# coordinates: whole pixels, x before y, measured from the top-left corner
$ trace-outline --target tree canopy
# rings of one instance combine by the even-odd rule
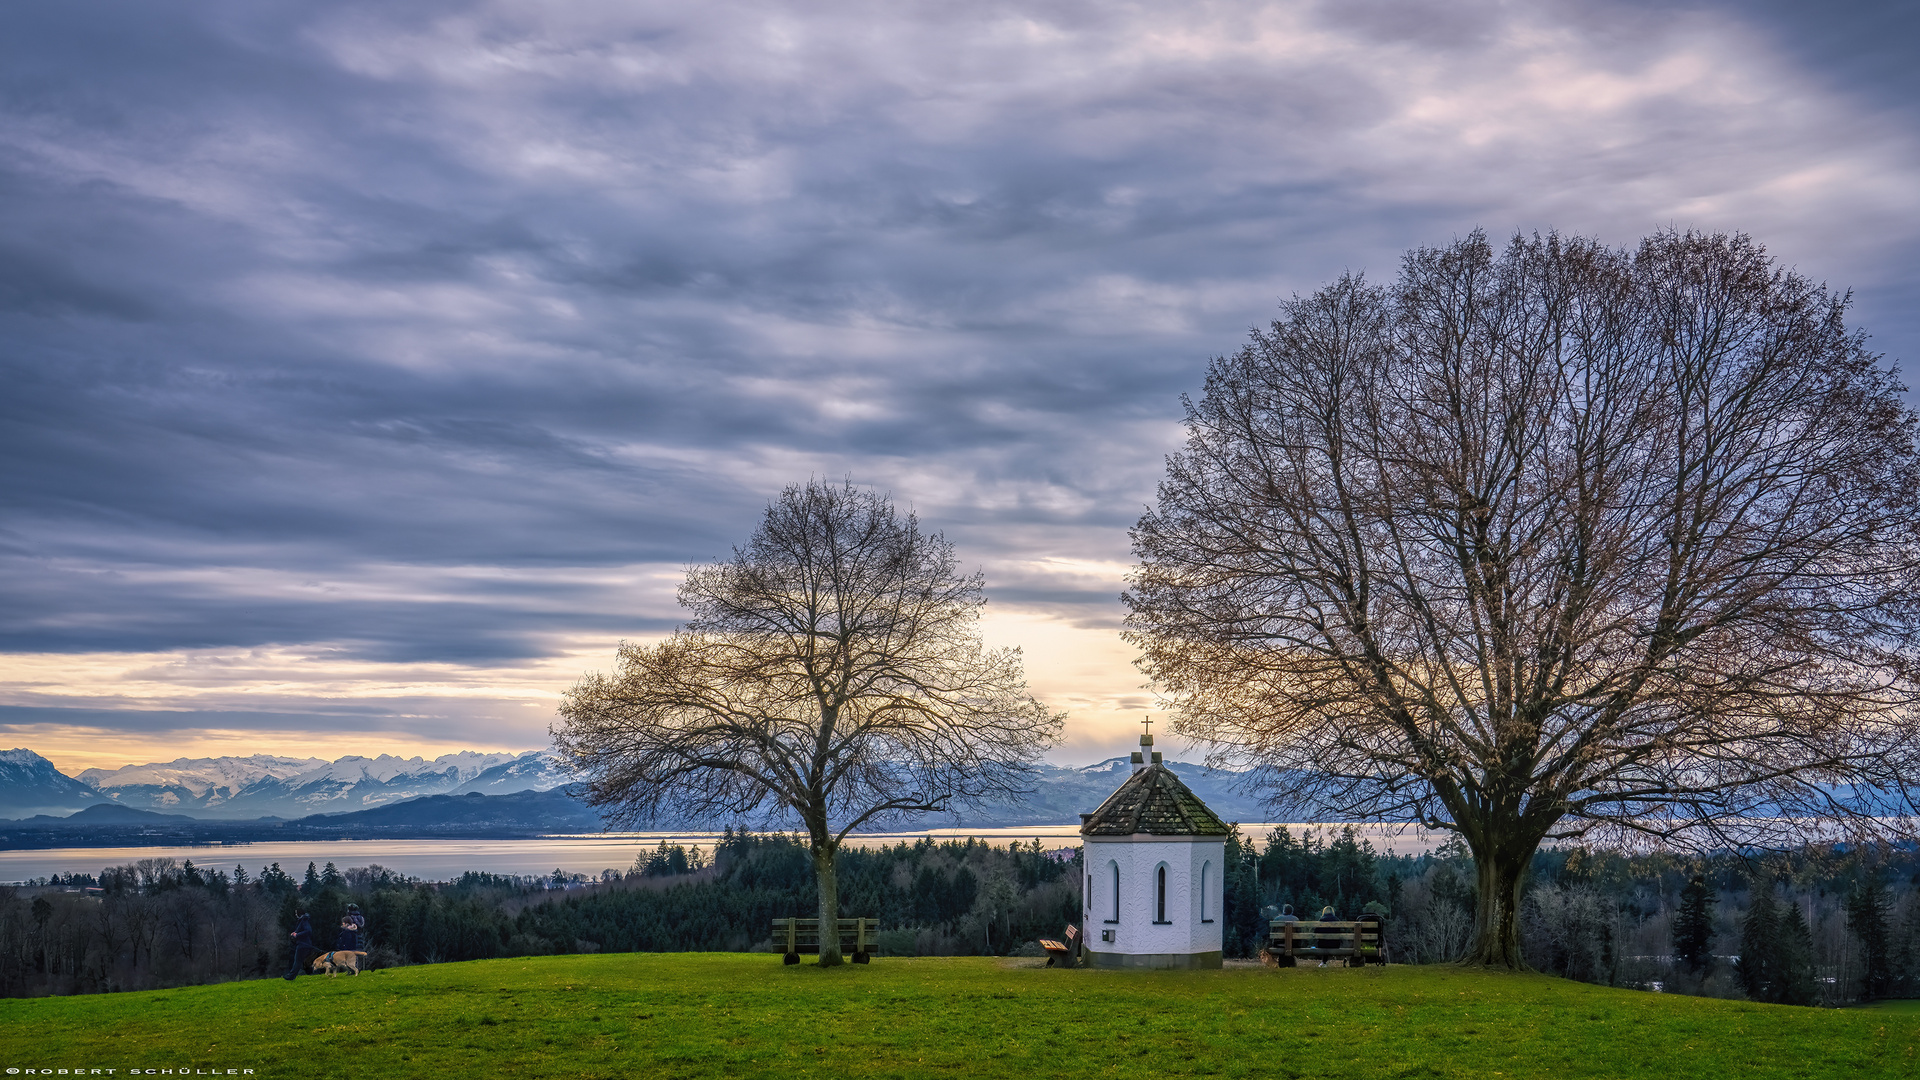
[[[1920,615],[1920,477],[1913,415],[1893,374],[1844,323],[1848,299],[1781,267],[1747,237],[1666,231],[1629,250],[1560,235],[1516,237],[1500,252],[1481,234],[1407,254],[1397,280],[1383,288],[1353,274],[1283,304],[1281,317],[1210,368],[1203,399],[1188,404],[1186,448],[1170,458],[1155,508],[1137,523],[1128,633],[1176,712],[1176,730],[1212,746],[1215,760],[1268,766],[1274,797],[1348,819],[1409,820],[1459,832],[1480,874],[1474,961],[1518,966],[1517,892],[1531,852],[1547,838],[1787,844],[1819,826],[1881,832],[1910,808],[1904,783],[1916,761],[1913,666]]]
[[[984,579],[959,573],[952,545],[872,491],[815,482],[788,488],[768,509],[759,528],[730,561],[690,569],[678,597],[693,618],[657,645],[622,644],[615,674],[588,674],[566,696],[554,742],[572,769],[587,780],[588,799],[620,822],[641,822],[666,813],[712,822],[788,813],[807,830],[820,878],[822,920],[838,917],[832,863],[840,841],[856,828],[1023,790],[1030,766],[1058,735],[1062,721],[1027,693],[1018,649],[985,649],[977,629]],[[837,950],[827,949],[821,962],[838,962]]]

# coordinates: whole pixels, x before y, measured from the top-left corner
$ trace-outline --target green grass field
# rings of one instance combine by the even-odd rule
[[[26,1069],[210,1070],[253,1069],[255,1077],[1019,1077],[1373,1077],[1720,1078],[1914,1076],[1920,1012],[1800,1009],[1607,989],[1540,976],[1485,974],[1438,967],[1139,973],[1049,970],[993,959],[882,959],[862,968],[785,967],[771,954],[624,954],[492,961],[404,968],[348,978],[305,977],[153,992],[0,1002],[0,1075]]]

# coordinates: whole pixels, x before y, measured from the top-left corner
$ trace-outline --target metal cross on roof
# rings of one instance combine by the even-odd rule
[[[1145,728],[1144,734],[1149,738],[1151,737],[1151,718],[1149,714],[1143,721]]]

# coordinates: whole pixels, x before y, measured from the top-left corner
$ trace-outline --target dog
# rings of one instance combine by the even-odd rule
[[[357,977],[359,973],[359,963],[367,954],[363,951],[338,950],[320,954],[312,963],[312,968],[316,973],[324,971],[330,978],[336,976],[339,970],[347,970]]]

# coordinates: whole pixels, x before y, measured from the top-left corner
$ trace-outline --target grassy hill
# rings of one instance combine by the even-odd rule
[[[442,1075],[518,1077],[1154,1077],[1713,1078],[1914,1076],[1920,1013],[1885,1010],[1822,1011],[1615,990],[1539,976],[1481,974],[1436,967],[1129,973],[1048,970],[990,959],[882,959],[864,968],[783,967],[776,954],[620,954],[487,961],[414,967],[332,980],[312,977],[102,996],[0,1001],[0,1068],[224,1070],[250,1068],[256,1077],[416,1077]]]

